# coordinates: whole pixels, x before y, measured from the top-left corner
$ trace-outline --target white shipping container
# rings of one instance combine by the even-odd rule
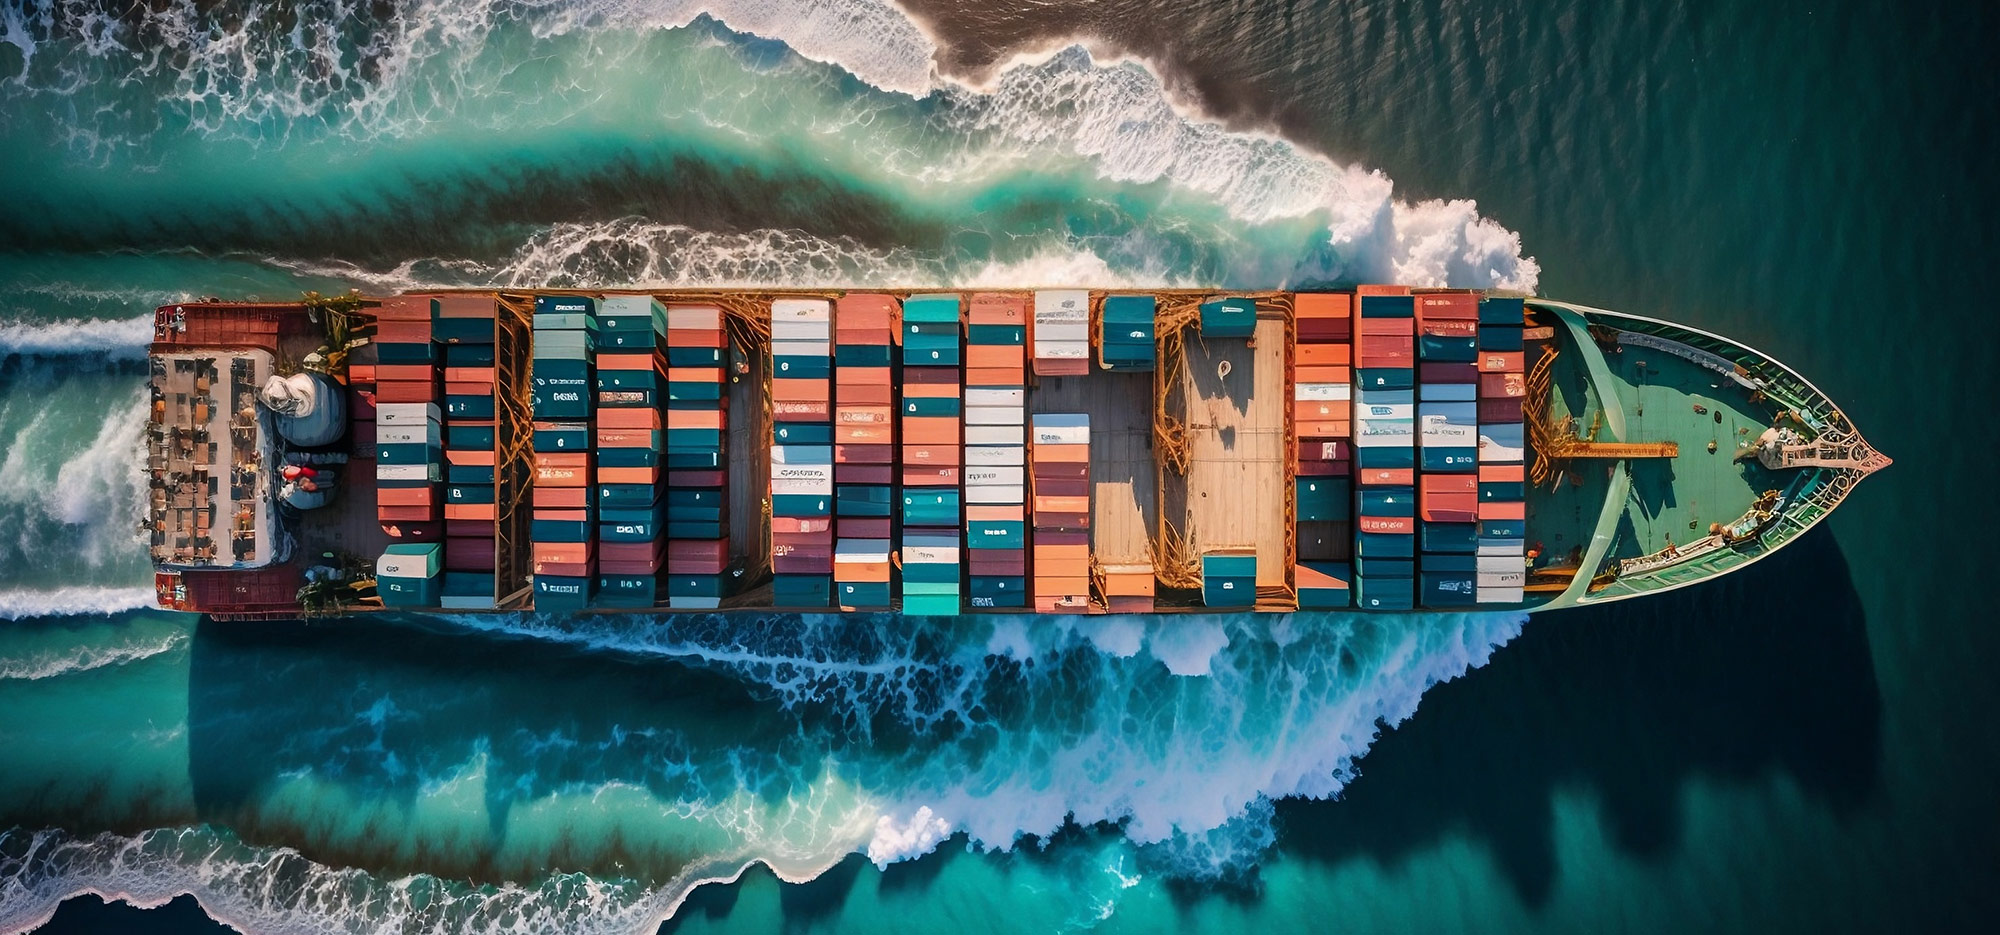
[[[376,418],[377,425],[416,425],[427,421],[435,423],[441,420],[441,414],[439,408],[435,403],[381,403],[377,405]]]
[[[774,340],[771,346],[772,357],[832,357],[834,347],[830,341],[820,340]]]
[[[836,541],[833,560],[837,563],[881,563],[890,561],[891,542],[885,539],[842,539]]]
[[[1025,422],[1025,409],[1019,406],[1003,407],[969,407],[965,408],[965,425],[976,425],[1022,426]]]
[[[820,482],[831,484],[834,476],[834,466],[830,463],[801,463],[799,464],[772,464],[771,469],[771,479],[774,485],[780,480]]]
[[[606,317],[650,316],[653,312],[656,302],[650,295],[626,295],[607,295],[599,301],[598,316]]]
[[[1017,424],[1011,425],[968,425],[964,427],[964,443],[968,446],[1019,446],[1025,444],[1026,430],[1024,426]]]
[[[1476,589],[1476,602],[1482,604],[1511,604],[1522,603],[1526,597],[1523,587],[1481,587]]]
[[[1522,425],[1518,423],[1487,423],[1478,426],[1479,446],[1479,459],[1481,463],[1515,463],[1523,461],[1525,453]]]
[[[1032,437],[1036,445],[1051,445],[1062,444],[1085,445],[1089,443],[1089,430],[1087,426],[1035,426],[1032,430]]]
[[[1351,383],[1301,383],[1295,385],[1295,400],[1314,402],[1337,401],[1348,401],[1352,399]]]
[[[1518,570],[1513,572],[1503,573],[1480,573],[1476,575],[1476,582],[1479,587],[1521,588],[1525,583],[1525,571]]]
[[[774,341],[813,341],[826,342],[832,339],[832,326],[830,322],[822,321],[773,321],[772,326],[772,336]]]
[[[1020,485],[1025,483],[1025,468],[1020,466],[967,465],[963,473],[966,486],[985,485]]]
[[[987,407],[1002,406],[1021,407],[1025,405],[1025,388],[991,388],[969,387],[964,390],[964,404],[969,407]]]
[[[1089,338],[1087,322],[1081,321],[1072,322],[1063,321],[1059,322],[1037,322],[1034,332],[1036,342],[1087,342]]]
[[[1046,342],[1038,339],[1034,344],[1034,357],[1038,359],[1051,360],[1064,360],[1068,359],[1087,360],[1090,356],[1087,341],[1056,341]]]
[[[1363,387],[1356,397],[1362,404],[1403,405],[1411,405],[1416,402],[1414,390],[1406,389],[1374,389]]]
[[[1483,574],[1502,573],[1521,573],[1525,567],[1520,557],[1500,555],[1481,555],[1476,558],[1476,568],[1478,572]]]
[[[914,546],[906,541],[902,549],[902,557],[905,564],[941,564],[956,565],[960,563],[959,549],[956,545],[944,546]]]
[[[424,464],[402,465],[376,464],[376,477],[377,481],[408,482],[426,481],[435,482],[441,481],[441,466],[434,462]]]
[[[1076,321],[1087,322],[1089,313],[1089,292],[1082,290],[1043,290],[1035,293],[1033,304],[1035,322],[1038,327],[1045,321]]]
[[[773,477],[770,483],[770,493],[775,496],[782,495],[816,496],[825,497],[833,496],[835,491],[833,481],[829,478],[824,480],[808,478],[783,478]]]
[[[722,318],[719,308],[708,306],[669,306],[667,316],[669,330],[720,330]]]
[[[385,554],[378,556],[376,567],[377,577],[420,580],[430,576],[427,557],[419,555]]]
[[[964,450],[963,457],[965,466],[996,466],[1023,465],[1025,461],[1025,448],[1017,446],[968,445]]]
[[[832,307],[829,301],[821,299],[794,299],[774,299],[772,306],[772,320],[774,324],[782,320],[828,322],[832,321]]]
[[[829,445],[773,445],[770,450],[773,465],[785,464],[802,465],[825,465],[833,463],[833,447]]]
[[[1354,435],[1353,442],[1356,447],[1413,447],[1415,441],[1413,420],[1358,419],[1354,423]]]
[[[376,430],[376,440],[378,444],[416,444],[420,443],[436,445],[440,443],[441,427],[437,422],[426,422],[420,425],[406,424],[377,425]]]
[[[905,535],[902,541],[905,548],[915,547],[936,549],[941,548],[956,548],[959,537],[918,533]]]
[[[990,505],[1017,505],[1025,503],[1025,486],[1020,484],[1004,485],[976,485],[968,484],[964,489],[965,499],[968,504]]]
[[[1399,420],[1413,420],[1415,413],[1415,404],[1388,405],[1359,402],[1353,406],[1354,419]]]
[[[1421,421],[1420,435],[1422,447],[1447,447],[1470,448],[1478,444],[1477,428],[1473,425],[1449,422],[1435,417],[1427,417]]]
[[[1481,537],[1478,541],[1476,555],[1481,556],[1513,556],[1517,561],[1525,557],[1525,540],[1520,538]]]

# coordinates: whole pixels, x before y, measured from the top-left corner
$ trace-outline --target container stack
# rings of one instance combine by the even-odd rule
[[[772,518],[773,605],[788,608],[826,608],[833,605],[835,491],[832,424],[833,314],[831,302],[820,299],[783,299],[772,302],[772,439],[769,488]]]
[[[1407,288],[1365,285],[1358,292],[1354,417],[1353,421],[1358,499],[1355,542],[1355,604],[1366,609],[1405,610],[1414,607],[1416,538],[1415,303]]]
[[[376,563],[377,592],[385,607],[431,608],[441,606],[442,550],[440,543],[427,543],[399,543],[390,545]]]
[[[1477,507],[1477,296],[1461,293],[1426,293],[1417,297],[1418,311],[1420,498],[1420,603],[1427,607],[1449,608],[1474,604],[1475,561],[1472,553]]]
[[[1523,399],[1526,395],[1525,356],[1523,349],[1524,301],[1518,298],[1487,298],[1478,303],[1479,434],[1477,580],[1476,600],[1483,604],[1521,603],[1524,599],[1526,555]]]
[[[728,419],[725,366],[729,346],[721,309],[712,305],[674,305],[667,307],[667,405],[663,438],[666,490],[667,606],[677,609],[715,609],[727,595],[729,555],[727,470],[725,465]]]
[[[1091,506],[1089,424],[1088,414],[1036,413],[1031,417],[1030,452],[1033,504],[1032,564],[1034,579],[1034,607],[1039,613],[1082,613],[1088,611],[1090,586],[1089,523]]]
[[[915,615],[954,615],[960,612],[961,596],[959,547],[964,534],[960,486],[962,474],[962,337],[958,296],[945,293],[909,296],[903,306],[902,437],[902,564],[904,613]]]
[[[1028,306],[1025,296],[985,293],[972,296],[969,303],[965,409],[964,489],[971,606],[981,608],[1027,608],[1026,403]]]
[[[1044,290],[1034,294],[1033,343],[1033,373],[1043,376],[1071,376],[1088,374],[1090,361],[1089,340],[1090,323],[1089,292],[1081,290]]]
[[[443,467],[435,442],[440,436],[442,392],[437,379],[438,347],[433,343],[431,300],[425,297],[402,296],[385,300],[376,311],[375,347],[379,355],[375,373],[374,397],[377,405],[375,431],[377,512],[381,527],[392,538],[408,542],[438,542],[442,539]],[[423,443],[381,443],[385,433],[390,437],[426,439]]]
[[[1200,304],[1199,310],[1202,339],[1233,338],[1248,339],[1254,337],[1256,322],[1256,302],[1250,298],[1230,297],[1206,301]]]
[[[595,606],[613,608],[652,608],[659,597],[658,578],[664,565],[666,550],[663,472],[659,457],[662,403],[666,394],[667,309],[651,296],[607,296],[598,307],[594,384],[597,405],[593,449],[596,466],[597,573]]]
[[[1256,574],[1257,558],[1254,548],[1214,550],[1203,554],[1202,570],[1203,605],[1215,609],[1235,609],[1248,610],[1254,607],[1256,600]]]
[[[593,391],[591,362],[597,336],[596,300],[583,296],[537,296],[533,322],[532,389],[535,478],[530,529],[535,607],[540,610],[575,611],[589,607],[595,588],[596,555],[595,551],[591,423]]]
[[[1344,293],[1302,293],[1295,296],[1295,321],[1293,422],[1298,443],[1294,472],[1298,564],[1293,571],[1301,609],[1331,609],[1351,606],[1353,534],[1352,421],[1352,295]]]
[[[498,519],[496,484],[498,437],[495,385],[498,301],[493,295],[451,295],[435,299],[434,338],[442,344],[446,398],[444,440],[446,465],[444,569],[441,606],[462,609],[493,608],[497,602],[495,572]],[[410,437],[397,433],[398,441]]]
[[[884,295],[849,294],[838,299],[835,319],[834,366],[835,399],[834,436],[835,527],[834,572],[836,602],[845,610],[885,610],[894,606],[891,557],[895,503],[895,403],[893,359],[898,316],[894,298]]]
[[[1147,372],[1155,369],[1156,353],[1156,298],[1151,295],[1111,295],[1104,298],[1100,322],[1099,361],[1104,370],[1124,372]]]

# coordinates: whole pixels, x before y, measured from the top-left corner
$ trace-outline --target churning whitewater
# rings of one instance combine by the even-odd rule
[[[650,931],[701,881],[733,878],[752,862],[804,881],[857,854],[881,866],[945,849],[1082,848],[1111,872],[1087,913],[1106,912],[1136,873],[1207,879],[1253,864],[1269,843],[1274,799],[1337,796],[1380,731],[1412,717],[1426,688],[1474,669],[1521,630],[1520,615],[900,619],[889,617],[412,617],[290,629],[201,625],[149,612],[139,448],[150,307],[196,296],[287,299],[306,289],[391,291],[427,286],[1088,285],[1265,288],[1367,280],[1533,290],[1539,270],[1517,237],[1464,201],[1400,202],[1388,177],[1266,136],[1231,132],[1175,103],[1150,67],[1065,46],[1017,62],[977,88],[939,74],[933,40],[894,7],[870,1],[643,4],[604,0],[429,0],[378,11],[351,0],[246,5],[235,16],[186,0],[128,8],[71,0],[0,7],[0,296],[0,620],[1,746],[50,751],[2,778],[0,832],[0,932],[33,928],[67,896],[89,891],[152,905],[191,892],[211,914],[252,931]]]

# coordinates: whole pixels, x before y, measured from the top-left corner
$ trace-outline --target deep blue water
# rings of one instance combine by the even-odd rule
[[[0,931],[200,930],[202,911],[250,931],[1964,931],[1986,927],[2000,860],[2000,704],[1985,571],[1995,559],[1984,410],[1993,398],[1997,324],[1982,290],[1997,252],[1992,8],[1887,3],[844,3],[308,2],[198,12],[191,4],[0,4]],[[1362,280],[1531,287],[1546,296],[1665,317],[1738,338],[1789,362],[1896,459],[1825,526],[1761,564],[1708,586],[1596,611],[1393,620],[395,620],[288,629],[201,624],[137,609],[148,596],[132,469],[152,305],[186,297],[423,284],[1302,284]]]

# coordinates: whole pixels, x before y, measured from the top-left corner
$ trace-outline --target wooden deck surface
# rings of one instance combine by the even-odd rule
[[[1151,564],[1151,540],[1158,523],[1158,471],[1153,452],[1153,373],[1111,373],[1093,368],[1087,376],[1043,377],[1027,396],[1029,413],[1087,413],[1090,417],[1092,500],[1091,554],[1102,564]]]
[[[1168,509],[1182,533],[1202,551],[1236,547],[1255,547],[1258,556],[1257,577],[1259,586],[1282,586],[1286,579],[1285,445],[1284,352],[1286,328],[1282,319],[1259,319],[1253,348],[1241,339],[1200,340],[1196,329],[1188,331],[1185,377],[1180,395],[1193,453],[1189,471],[1180,498],[1170,494]],[[1225,360],[1229,366],[1226,376],[1218,372]]]

